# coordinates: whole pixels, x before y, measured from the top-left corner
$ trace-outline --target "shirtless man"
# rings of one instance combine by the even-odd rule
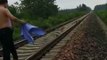
[[[10,52],[13,56],[13,60],[18,60],[18,58],[16,50],[14,46],[12,34],[13,34],[13,31],[11,22],[17,22],[21,24],[25,23],[23,21],[18,19],[11,14],[7,8],[8,2],[7,0],[0,0],[0,41],[2,45],[3,49],[3,60],[10,60]]]

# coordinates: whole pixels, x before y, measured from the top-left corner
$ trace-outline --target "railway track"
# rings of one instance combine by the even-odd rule
[[[19,60],[39,60],[48,52],[56,45],[59,43],[60,43],[63,45],[67,42],[62,40],[65,38],[63,37],[65,37],[77,26],[88,16],[88,15],[89,14],[85,15],[82,17],[72,22],[66,23],[68,24],[62,25],[62,26],[47,34],[46,35],[35,40],[35,44],[34,45],[28,44],[25,43],[27,42],[22,43],[22,42],[16,45],[18,46],[15,46],[19,49],[17,49]],[[0,60],[2,60],[2,57],[0,57]],[[58,45],[62,46],[60,44]],[[19,45],[20,44],[22,45]]]
[[[73,30],[74,34],[73,33],[69,40],[66,44],[66,45],[63,46],[54,58],[55,59],[45,59],[48,60],[107,60],[107,55],[106,51],[107,53],[107,47],[106,49],[107,45],[107,38],[106,40],[107,36],[106,38],[107,32],[106,34],[107,30],[107,26],[105,25],[104,24],[101,20],[99,20],[98,16],[93,13],[91,13],[86,19],[85,18],[83,22],[82,20],[82,23]]]

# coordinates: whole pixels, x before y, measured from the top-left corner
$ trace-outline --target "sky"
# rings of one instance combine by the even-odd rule
[[[101,4],[107,3],[107,0],[56,0],[55,2],[56,6],[57,4],[59,8],[60,6],[60,9],[70,9],[75,8],[81,4],[83,4],[83,3],[92,8],[93,10],[95,6]],[[9,1],[9,5],[10,5],[16,2],[16,1],[20,1],[18,0],[7,0]]]

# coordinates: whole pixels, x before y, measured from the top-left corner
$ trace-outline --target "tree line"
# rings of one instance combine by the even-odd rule
[[[81,5],[74,9],[71,9],[59,10],[58,6],[54,4],[55,2],[55,0],[19,0],[21,1],[20,5],[17,1],[15,4],[16,5],[13,5],[9,6],[9,10],[11,11],[13,15],[17,16],[19,18],[32,19],[32,20],[40,18],[45,19],[46,19],[50,16],[58,15],[56,14],[59,12],[72,12],[76,11],[74,12],[81,11],[90,11],[91,9],[84,4]]]
[[[32,24],[42,28],[45,29],[46,29],[56,26],[61,23],[65,22],[76,17],[77,17],[81,16],[85,14],[84,12],[89,12],[86,10],[88,10],[87,6],[84,4],[85,6],[82,5],[74,9],[67,9],[59,10],[59,8],[56,4],[55,6],[55,0],[19,0],[21,1],[20,5],[17,1],[14,5],[9,6],[9,10],[10,10],[12,14],[21,19],[23,19]],[[17,27],[13,28],[15,29],[14,35],[14,39],[19,39],[20,34],[19,29],[21,29]]]
[[[20,4],[16,2],[15,5],[13,5],[9,6],[10,11],[16,16],[20,18],[23,18],[21,17],[26,18],[33,19],[41,17],[42,18],[48,18],[50,16],[57,14],[58,10],[58,9],[57,5],[54,4],[55,0],[19,0],[22,2]]]
[[[107,2],[106,4],[98,5],[95,6],[94,10],[96,11],[107,10]]]
[[[79,4],[81,5],[77,6],[77,8],[71,9],[66,9],[60,10],[60,12],[64,13],[68,13],[81,12],[86,12],[87,13],[91,11],[91,8],[84,4]]]

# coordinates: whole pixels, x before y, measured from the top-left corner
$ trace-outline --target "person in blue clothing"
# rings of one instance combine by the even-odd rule
[[[3,49],[3,60],[10,60],[10,52],[13,56],[13,60],[18,60],[18,58],[17,54],[16,49],[13,42],[13,38],[12,33],[13,35],[13,30],[11,22],[16,22],[22,24],[26,23],[22,20],[20,20],[11,14],[9,10],[7,9],[8,3],[8,1],[6,0],[0,0],[0,41],[2,45]]]

